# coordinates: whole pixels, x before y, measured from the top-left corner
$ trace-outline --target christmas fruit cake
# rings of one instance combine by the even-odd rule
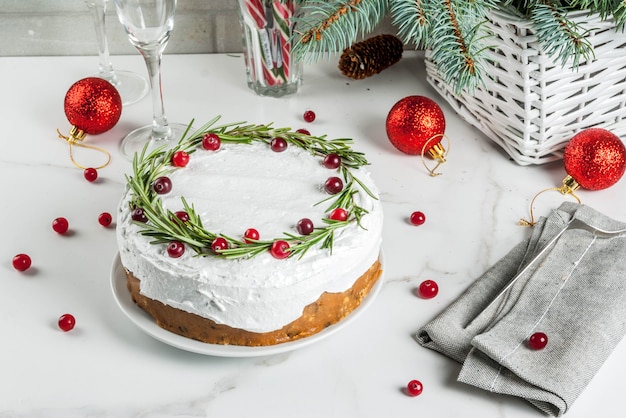
[[[159,149],[136,156],[118,212],[117,231],[120,259],[126,273],[128,288],[137,304],[155,318],[158,325],[174,333],[208,343],[247,346],[266,346],[292,341],[312,335],[343,319],[355,309],[368,294],[381,275],[380,252],[383,215],[376,188],[364,167],[367,163],[364,155],[351,149],[347,139],[328,139],[272,126],[232,124],[214,127],[216,118],[169,149]]]

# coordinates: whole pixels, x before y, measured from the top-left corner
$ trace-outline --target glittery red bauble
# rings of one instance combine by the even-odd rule
[[[121,115],[122,107],[121,97],[115,87],[107,81],[103,79],[95,77],[89,77],[80,80],[73,84],[67,92],[65,97],[64,106],[65,113],[69,122],[86,133],[94,135],[108,131],[117,123]]]
[[[573,137],[565,148],[563,159],[566,171],[581,187],[591,190],[599,190],[607,188],[616,183],[624,174],[626,167],[626,148],[618,136],[602,128],[590,128],[580,132]]]
[[[443,112],[437,103],[425,96],[408,96],[397,102],[390,111],[386,120],[386,132],[391,143],[402,152],[413,155],[421,154],[440,142],[445,131],[446,122]]]

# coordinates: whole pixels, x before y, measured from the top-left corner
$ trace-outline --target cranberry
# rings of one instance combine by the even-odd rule
[[[325,168],[332,169],[337,169],[341,164],[341,158],[338,154],[334,153],[329,153],[331,154],[326,155],[322,163]]]
[[[342,191],[343,189],[343,181],[338,177],[331,177],[326,180],[324,187],[325,191],[329,194],[336,194]]]
[[[54,231],[60,234],[64,234],[68,231],[69,227],[69,224],[66,218],[62,217],[61,217],[54,219],[52,223],[52,227]]]
[[[314,225],[312,221],[308,218],[302,218],[297,222],[296,227],[297,230],[299,234],[304,235],[310,235],[314,230]]]
[[[218,253],[223,250],[228,249],[228,243],[226,239],[222,237],[216,237],[212,242],[211,246],[212,250],[216,253]]]
[[[409,219],[411,224],[417,226],[424,224],[426,219],[424,214],[420,211],[416,211],[411,214]]]
[[[13,257],[12,264],[15,269],[22,272],[25,271],[30,268],[31,264],[31,257],[26,254],[17,254],[17,255]]]
[[[259,232],[255,229],[254,228],[250,228],[245,231],[244,236],[244,242],[248,243],[248,244],[253,242],[254,241],[259,240],[260,236]]]
[[[438,286],[436,282],[431,280],[425,280],[419,285],[418,292],[421,297],[425,299],[430,299],[434,297],[438,294]]]
[[[296,130],[296,133],[304,134],[305,135],[309,135],[309,136],[311,135],[310,131],[306,130],[308,129],[301,128]]]
[[[203,136],[202,141],[202,146],[205,150],[214,151],[218,150],[220,148],[221,144],[221,140],[217,134],[213,133],[208,133]]]
[[[272,243],[270,248],[270,252],[273,257],[279,259],[284,259],[288,257],[290,252],[290,248],[289,243],[283,240],[277,240]]]
[[[158,194],[166,194],[170,192],[172,188],[172,184],[170,179],[167,177],[163,176],[158,178],[154,181],[152,186],[154,191]]]
[[[85,168],[83,174],[85,179],[89,182],[94,182],[98,177],[98,173],[96,169],[94,168]]]
[[[131,216],[132,220],[138,222],[147,223],[148,219],[143,209],[138,207],[132,210]]]
[[[178,167],[184,167],[188,164],[190,157],[188,153],[184,151],[177,151],[172,155],[171,162],[173,166]]]
[[[308,110],[304,112],[303,117],[304,120],[309,123],[313,122],[316,118],[316,116],[315,112],[311,110]]]
[[[106,227],[110,226],[112,222],[112,218],[111,214],[107,212],[102,212],[98,217],[98,221],[101,226]]]
[[[546,346],[548,342],[548,338],[546,334],[542,332],[534,332],[530,337],[528,341],[528,344],[531,349],[536,350],[540,350],[546,347]]]
[[[346,221],[348,218],[348,214],[346,210],[342,208],[334,208],[329,215],[329,219],[339,221]]]
[[[271,140],[270,145],[271,149],[275,152],[282,152],[286,150],[288,145],[286,140],[284,138],[276,137]]]
[[[67,332],[71,330],[75,327],[75,318],[73,315],[65,313],[58,320],[58,325],[61,330],[65,332]]]
[[[189,214],[185,211],[177,211],[175,212],[174,213],[175,217],[183,223],[185,223],[189,221],[190,219]]]
[[[423,390],[423,388],[422,383],[418,380],[411,380],[407,385],[407,394],[411,396],[417,396],[421,394]]]
[[[167,252],[169,256],[173,258],[177,258],[181,257],[184,253],[185,251],[185,247],[183,243],[179,241],[172,241],[168,244],[167,248]]]

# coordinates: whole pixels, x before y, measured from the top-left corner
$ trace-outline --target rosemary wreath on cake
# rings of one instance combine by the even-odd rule
[[[192,121],[182,137],[173,148],[161,147],[149,152],[146,147],[133,158],[133,176],[125,176],[132,192],[131,207],[133,223],[141,225],[140,233],[151,238],[151,244],[159,245],[166,244],[168,253],[171,257],[180,257],[188,246],[199,256],[212,255],[229,258],[253,257],[268,250],[275,258],[285,258],[297,255],[301,257],[312,247],[332,250],[335,232],[355,223],[362,228],[361,219],[368,211],[356,203],[355,196],[360,189],[373,198],[378,199],[352,172],[357,169],[368,164],[364,154],[350,148],[351,138],[328,139],[324,136],[313,136],[304,130],[293,131],[289,128],[275,128],[270,124],[247,124],[243,122],[214,126],[220,118],[219,115],[194,132],[189,134]],[[175,212],[164,208],[160,196],[169,193],[172,187],[168,174],[187,165],[195,152],[210,152],[218,150],[221,143],[248,144],[259,141],[276,151],[292,146],[298,147],[321,159],[324,167],[337,169],[341,177],[331,177],[324,186],[330,197],[315,204],[326,204],[328,216],[322,219],[323,226],[314,227],[312,223],[296,226],[297,233],[284,232],[283,236],[267,240],[260,240],[254,230],[248,230],[241,239],[228,236],[216,231],[207,231],[193,206],[181,196],[182,210]]]

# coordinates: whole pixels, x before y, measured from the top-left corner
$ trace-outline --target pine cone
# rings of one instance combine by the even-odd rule
[[[394,35],[383,34],[375,36],[360,42],[356,43],[343,51],[339,61],[338,67],[343,75],[355,79],[362,79],[379,73],[399,61],[402,56],[403,48],[403,43]]]

